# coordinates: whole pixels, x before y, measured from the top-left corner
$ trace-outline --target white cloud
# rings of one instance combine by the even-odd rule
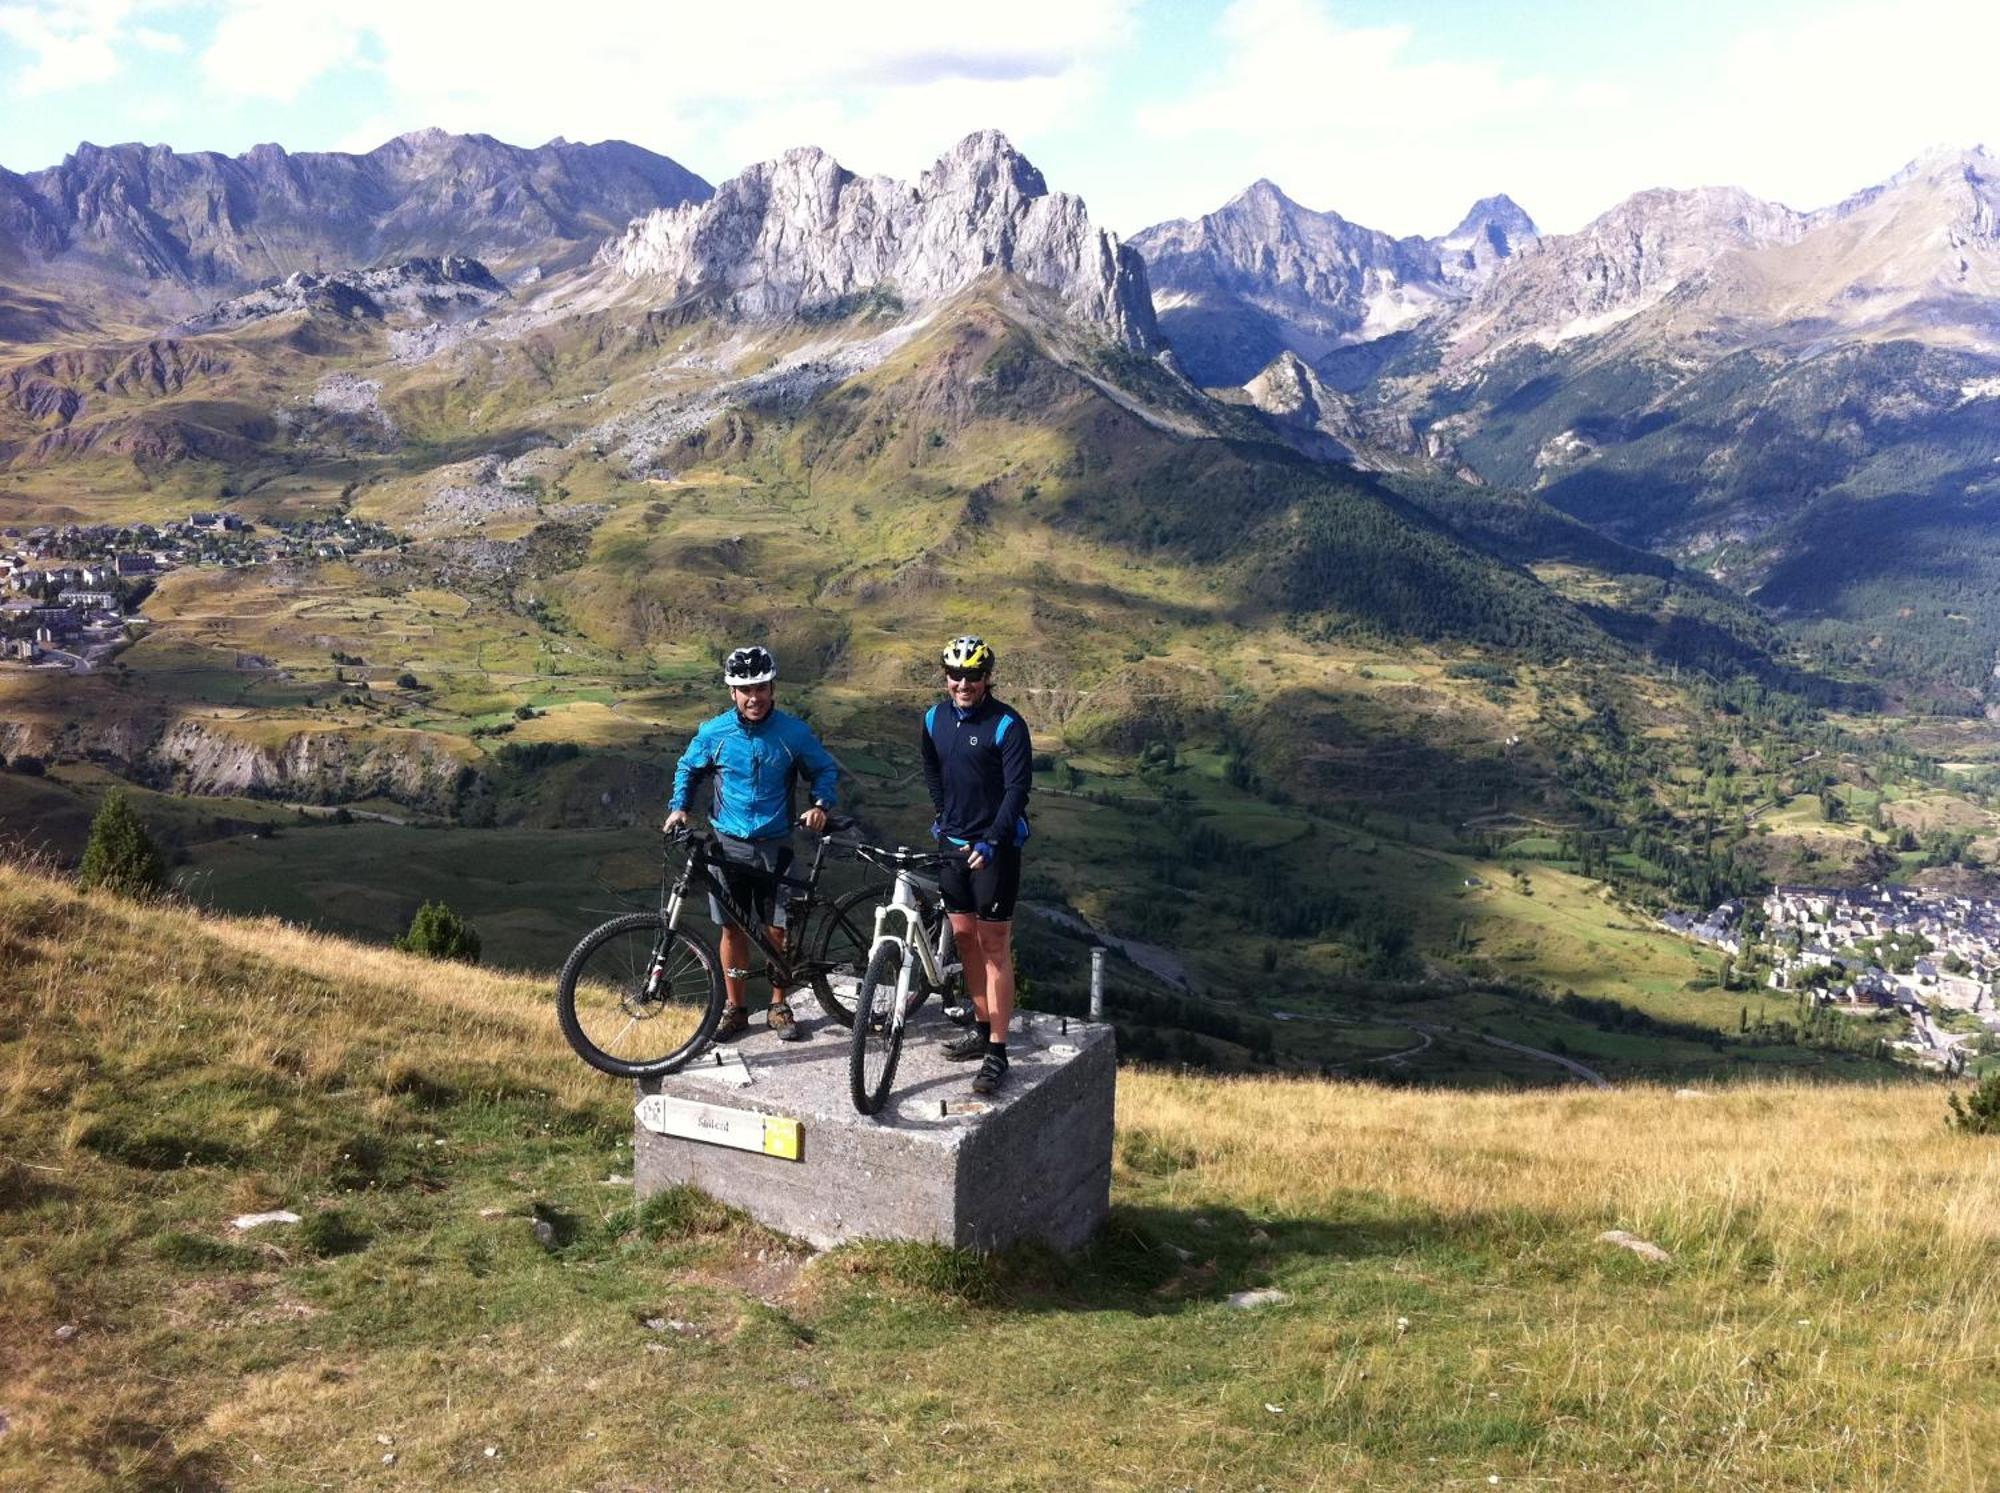
[[[133,6],[128,0],[29,0],[25,3],[0,5],[0,34],[24,54],[13,77],[13,93],[25,98],[103,82],[117,75],[120,66],[116,45]]]
[[[278,0],[246,0],[226,7],[200,60],[205,86],[221,95],[290,102],[313,80],[352,61],[361,38],[346,8],[337,11]]]
[[[1933,141],[1964,145],[2000,136],[2000,93],[1991,84],[1992,59],[2000,54],[2000,7],[1987,0],[1855,0],[1768,28],[1746,26],[1714,54],[1668,59],[1634,52],[1615,73],[1585,78],[1525,71],[1496,57],[1448,57],[1449,35],[1420,36],[1408,27],[1348,27],[1330,0],[1235,0],[1214,27],[1216,62],[1187,95],[1141,108],[1137,127],[1166,147],[1158,164],[1131,174],[1106,194],[1107,217],[1131,229],[1160,217],[1208,211],[1259,176],[1271,177],[1299,200],[1396,233],[1439,232],[1476,196],[1508,191],[1551,229],[1569,230],[1644,187],[1736,184],[1800,207],[1817,206],[1868,185]]]
[[[887,0],[861,11],[816,0],[769,0],[756,6],[664,5],[655,0],[602,0],[570,23],[541,0],[495,0],[477,12],[400,0],[351,0],[334,10],[250,0],[225,0],[214,40],[201,59],[207,86],[223,96],[291,99],[316,78],[344,67],[366,69],[388,98],[375,114],[398,130],[426,125],[479,130],[530,143],[551,137],[635,139],[713,170],[731,170],[795,144],[821,144],[860,169],[904,172],[926,163],[957,135],[989,123],[1018,130],[1054,127],[1072,117],[1095,83],[1091,65],[1127,36],[1136,0],[1020,0],[1003,10]]]
[[[1993,86],[1995,59],[2000,56],[2000,6],[1963,0],[1863,0],[1779,29],[1757,28],[1740,35],[1720,63],[1713,111],[1699,123],[1700,164],[1707,171],[1802,208],[1824,205],[1881,178],[1930,145],[2000,145],[2000,91]]]

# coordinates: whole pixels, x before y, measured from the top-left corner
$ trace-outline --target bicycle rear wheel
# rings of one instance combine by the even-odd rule
[[[812,945],[807,954],[811,969],[810,982],[821,1009],[842,1027],[852,1026],[854,1003],[869,960],[873,936],[873,908],[887,898],[885,889],[871,885],[838,897],[815,921]]]
[[[617,1077],[640,1078],[672,1072],[682,1066],[711,1037],[721,1014],[725,993],[718,959],[707,941],[687,928],[669,930],[661,913],[626,914],[586,934],[570,955],[558,979],[557,1008],[561,1029],[575,1051],[594,1068]]]
[[[885,941],[873,951],[857,996],[851,1030],[849,1071],[851,1095],[858,1112],[869,1116],[879,1112],[889,1093],[897,1066],[905,1028],[896,1011],[905,956],[900,945]]]

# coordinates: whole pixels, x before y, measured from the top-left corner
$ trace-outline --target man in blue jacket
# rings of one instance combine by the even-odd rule
[[[776,665],[770,650],[754,645],[734,650],[725,661],[724,676],[734,707],[702,723],[679,760],[663,829],[670,833],[686,824],[694,777],[705,774],[714,778],[710,822],[726,859],[765,874],[729,875],[730,896],[768,929],[771,941],[782,948],[786,938],[787,896],[775,877],[785,873],[793,858],[793,786],[796,776],[810,776],[814,798],[802,822],[815,833],[823,833],[835,798],[838,765],[803,720],[774,708]],[[721,929],[720,946],[728,1004],[714,1037],[725,1041],[740,1036],[749,1026],[746,998],[751,945],[747,932],[727,919],[717,899],[710,897],[711,917]],[[781,988],[773,981],[767,1025],[781,1041],[803,1036]]]
[[[947,700],[927,709],[921,743],[926,779],[937,816],[934,828],[946,851],[940,870],[940,890],[952,924],[976,1018],[974,1029],[943,1047],[951,1060],[982,1062],[972,1088],[980,1095],[996,1094],[1008,1076],[1007,1038],[1016,996],[1010,933],[1021,873],[1021,848],[1029,834],[1025,810],[1031,786],[1032,752],[1028,727],[1016,710],[991,695],[994,650],[978,637],[956,637],[942,652]]]

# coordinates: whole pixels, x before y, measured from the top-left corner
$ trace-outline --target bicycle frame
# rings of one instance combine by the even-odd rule
[[[938,946],[934,950],[924,920],[915,877],[906,867],[898,867],[890,901],[876,908],[874,937],[870,953],[886,941],[898,945],[903,951],[897,985],[897,1001],[889,1019],[899,1028],[907,1018],[913,966],[909,956],[913,949],[929,989],[944,989],[942,946],[949,925],[948,916],[940,911],[936,937]],[[901,933],[891,931],[890,923],[900,921]]]
[[[800,950],[775,944],[763,924],[734,899],[724,878],[716,872],[721,860],[713,852],[713,841],[697,836],[678,876],[668,883],[662,906],[667,933],[675,930],[686,897],[699,875],[702,886],[717,902],[728,920],[744,931],[767,959],[767,970],[776,974],[782,984],[792,984],[806,969],[805,963],[794,963]],[[787,919],[802,930],[818,902],[817,887],[829,842],[826,837],[818,837],[808,875],[803,879],[772,873],[774,882],[804,892],[789,906]]]

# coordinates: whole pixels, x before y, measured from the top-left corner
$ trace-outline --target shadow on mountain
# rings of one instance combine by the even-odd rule
[[[1595,464],[1576,473],[1557,479],[1539,492],[1547,503],[1576,519],[1629,542],[1641,543],[1685,519],[1702,493],[1698,483],[1677,481],[1659,473],[1636,474],[1613,470]]]
[[[1529,380],[1493,406],[1491,414],[1496,417],[1507,417],[1525,414],[1539,407],[1564,387],[1567,381],[1557,374],[1544,374]]]
[[[1876,579],[1920,577],[1925,589],[1956,583],[1980,585],[1993,579],[1989,536],[2000,519],[2000,492],[1977,492],[1977,484],[1992,481],[1992,469],[1966,466],[1941,474],[1922,490],[1864,499],[1842,494],[1814,506],[1805,543],[1771,570],[1755,595],[1761,603],[1807,614],[1842,615],[1839,603],[1848,590]]]

